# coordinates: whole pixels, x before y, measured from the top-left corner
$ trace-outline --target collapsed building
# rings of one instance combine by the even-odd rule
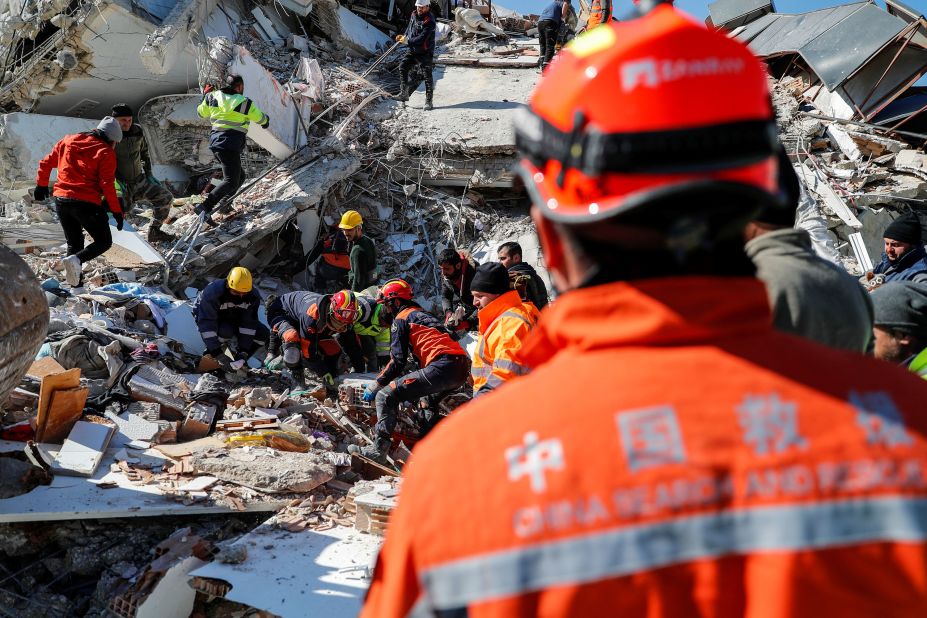
[[[368,443],[373,410],[359,398],[371,375],[341,375],[334,390],[314,381],[302,386],[250,359],[248,371],[214,374],[190,308],[200,289],[238,264],[250,268],[264,297],[309,287],[306,256],[346,209],[359,210],[380,254],[380,282],[399,275],[415,283],[417,299],[427,311],[440,308],[440,251],[452,247],[467,250],[479,263],[494,259],[499,243],[516,239],[529,262],[544,275],[541,252],[517,178],[512,119],[537,82],[538,39],[525,36],[537,20],[489,4],[477,7],[482,20],[440,23],[434,110],[425,113],[420,91],[405,106],[391,100],[399,55],[389,41],[403,26],[412,2],[190,0],[186,2],[9,2],[0,3],[0,37],[10,49],[0,87],[0,238],[4,278],[30,290],[21,305],[0,307],[12,326],[0,334],[0,566],[0,609],[16,615],[188,616],[195,611],[212,615],[355,616],[369,581],[370,569],[401,487],[398,472],[417,436],[412,413],[402,416],[389,467],[345,453],[347,445]],[[711,20],[748,44],[769,66],[781,136],[805,188],[797,224],[811,232],[818,253],[861,276],[881,254],[881,232],[898,213],[922,207],[927,191],[927,160],[917,122],[927,102],[914,84],[927,70],[927,22],[914,11],[890,0],[886,11],[866,1],[799,15],[776,14],[770,2],[718,2],[711,4]],[[133,105],[151,148],[155,173],[176,195],[166,226],[179,240],[152,245],[143,239],[151,215],[144,207],[129,214],[112,250],[92,263],[85,290],[66,290],[54,265],[65,241],[53,211],[27,194],[39,161],[63,135],[88,129],[118,101]],[[217,170],[208,146],[209,125],[196,114],[201,87],[229,73],[243,74],[247,93],[272,118],[268,130],[252,127],[244,161],[246,181],[214,229],[201,227],[193,210]],[[450,17],[449,5],[434,4],[435,13]]]

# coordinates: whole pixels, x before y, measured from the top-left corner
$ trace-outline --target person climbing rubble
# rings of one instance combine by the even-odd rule
[[[497,250],[497,256],[499,261],[508,271],[514,289],[518,291],[522,300],[532,302],[538,310],[543,309],[549,301],[546,285],[532,265],[523,261],[523,251],[521,246],[518,242],[511,241],[501,244]]]
[[[351,210],[344,213],[338,226],[349,243],[348,253],[349,257],[348,288],[354,292],[359,292],[375,284],[377,276],[377,253],[376,248],[372,240],[363,233],[363,218],[357,211]]]
[[[438,261],[443,276],[442,303],[445,327],[457,336],[461,336],[476,326],[476,310],[470,288],[477,265],[467,253],[449,248],[441,252]]]
[[[539,49],[539,57],[538,66],[543,71],[553,59],[556,49],[557,42],[560,32],[561,26],[568,18],[571,7],[569,0],[553,0],[542,9],[538,23]]]
[[[766,286],[776,329],[812,340],[830,347],[865,353],[872,339],[873,305],[866,290],[842,268],[816,255],[808,232],[794,227],[801,191],[798,178],[784,150],[779,151],[779,189],[788,208],[766,207],[745,227],[745,251],[756,266],[756,275]],[[838,321],[832,318],[837,315],[842,316]]]
[[[82,265],[106,252],[113,244],[107,214],[112,213],[118,231],[123,229],[123,214],[115,188],[116,158],[114,147],[122,138],[122,131],[118,122],[108,115],[91,131],[70,135],[57,142],[52,151],[39,163],[33,195],[35,200],[44,202],[49,196],[49,182],[51,171],[57,168],[58,174],[54,187],[55,208],[66,239],[68,255],[61,260],[68,285],[79,288],[83,282]],[[86,248],[83,233],[85,229],[94,241]]]
[[[550,68],[515,122],[516,142],[545,261],[562,296],[547,310],[521,351],[532,372],[491,395],[468,403],[415,446],[361,616],[550,616],[675,616],[878,616],[920,617],[927,602],[927,487],[922,470],[927,457],[927,383],[897,367],[851,352],[836,350],[773,330],[766,292],[743,251],[743,229],[763,206],[781,204],[776,179],[776,119],[768,89],[766,68],[742,42],[712,30],[664,3],[638,19],[607,24],[577,38]],[[719,91],[734,97],[718,106]]]
[[[870,293],[874,309],[874,345],[873,354],[876,358],[900,365],[927,380],[927,284],[908,281],[895,281],[884,284]]]
[[[410,82],[410,73],[414,67],[424,78],[426,94],[425,110],[433,110],[433,102],[434,82],[433,78],[434,52],[436,37],[436,24],[435,19],[430,10],[430,0],[415,0],[415,9],[411,15],[405,33],[396,36],[396,41],[409,46],[399,65],[400,79],[400,92],[396,99],[402,101],[408,101],[411,95]]]
[[[891,222],[883,233],[884,241],[884,252],[880,263],[862,278],[865,283],[878,277],[879,282],[904,281],[927,282],[927,253],[923,244],[921,223],[916,213],[910,211]]]
[[[267,307],[267,318],[271,328],[271,344],[265,365],[269,370],[278,370],[283,365],[293,373],[297,382],[304,383],[303,369],[309,369],[318,375],[328,389],[334,388],[334,379],[338,374],[338,364],[342,349],[335,337],[339,334],[347,332],[357,319],[358,307],[355,295],[346,289],[331,295],[325,295],[303,291],[288,293],[272,300]]]
[[[386,461],[397,419],[399,403],[431,395],[438,395],[455,390],[466,382],[470,374],[470,360],[466,353],[436,318],[422,310],[413,300],[413,289],[407,281],[398,279],[387,282],[381,289],[376,302],[384,307],[381,315],[391,324],[390,359],[376,379],[374,386],[366,388],[362,399],[367,402],[375,401],[377,421],[374,430],[374,443],[363,447],[349,446],[349,452],[356,453],[382,463]],[[421,434],[426,435],[441,418],[432,411],[431,416],[420,419]],[[415,371],[401,376],[411,353],[420,367]]]
[[[229,74],[226,78],[224,87],[219,90],[214,90],[208,84],[205,88],[202,100],[197,108],[198,116],[210,120],[212,124],[209,147],[221,165],[222,173],[222,180],[214,186],[203,202],[197,206],[196,213],[205,215],[206,223],[216,226],[210,215],[214,207],[221,201],[234,195],[242,185],[244,179],[241,158],[246,142],[246,135],[250,124],[254,123],[264,128],[269,127],[270,119],[252,100],[243,95],[244,81],[240,75]]]
[[[540,313],[533,303],[523,301],[517,290],[511,289],[509,273],[501,263],[492,262],[480,265],[476,270],[470,287],[475,304],[478,309],[479,335],[472,363],[474,398],[484,395],[496,389],[504,383],[527,373],[528,369],[517,357],[526,338],[538,321]]]
[[[237,266],[232,268],[226,278],[214,281],[199,293],[194,304],[194,317],[208,354],[216,360],[224,371],[237,371],[242,369],[251,356],[268,343],[269,329],[259,321],[258,312],[262,301],[260,293],[253,287],[252,275],[247,268]]]
[[[169,214],[174,197],[154,176],[147,142],[141,125],[134,122],[132,109],[125,103],[113,105],[111,113],[122,129],[123,139],[115,146],[116,160],[116,179],[123,187],[123,196],[126,208],[130,210],[136,200],[150,202],[152,209],[152,218],[147,234],[147,241],[152,242],[168,242],[174,239],[172,235],[164,232],[161,228]]]
[[[327,234],[320,234],[318,241],[306,257],[306,262],[310,279],[310,288],[316,291],[328,293],[348,286],[348,275],[351,271],[350,248],[350,243],[340,226],[340,221],[339,226],[335,227]]]
[[[372,287],[356,294],[358,305],[358,316],[353,328],[353,335],[349,332],[339,336],[339,342],[350,360],[355,372],[376,372],[388,362],[390,353],[390,326],[383,317],[383,305],[376,303],[377,287]]]

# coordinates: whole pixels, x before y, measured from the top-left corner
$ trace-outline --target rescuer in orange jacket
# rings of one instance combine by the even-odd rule
[[[108,212],[112,213],[119,231],[123,229],[123,216],[116,190],[116,158],[114,147],[122,138],[122,131],[117,121],[109,116],[101,121],[96,129],[68,136],[59,141],[48,155],[41,160],[37,171],[34,198],[41,202],[49,197],[49,182],[51,171],[57,168],[58,174],[54,189],[55,208],[66,239],[68,255],[61,260],[68,285],[75,287],[82,285],[82,265],[106,252],[112,245],[112,236],[108,222]],[[94,241],[85,247],[84,234],[85,229]],[[105,198],[105,207],[101,197]]]
[[[358,308],[356,297],[351,291],[343,290],[331,295],[324,295],[311,292],[292,292],[271,300],[267,308],[267,317],[271,330],[271,341],[266,368],[277,369],[280,363],[273,360],[282,341],[282,361],[289,370],[296,371],[296,381],[303,381],[302,367],[308,368],[319,375],[328,388],[334,387],[334,378],[338,372],[338,361],[342,351],[336,336],[349,330],[357,318]]]
[[[778,204],[775,121],[763,66],[746,47],[664,5],[633,21],[603,25],[566,48],[539,84],[516,124],[516,138],[546,263],[562,296],[543,316],[521,352],[532,373],[451,415],[414,449],[361,616],[468,616],[472,618],[566,616],[786,618],[791,617],[922,617],[927,603],[927,384],[900,368],[773,331],[767,297],[742,249],[742,230],[762,205]],[[733,97],[718,106],[718,91]]]
[[[474,385],[474,398],[483,395],[499,387],[503,383],[528,372],[527,368],[516,357],[526,337],[539,319],[539,312],[532,303],[522,301],[519,293],[511,288],[508,270],[500,263],[492,262],[478,266],[470,287],[475,305],[478,307],[479,335],[471,369]]]
[[[375,401],[377,422],[374,428],[375,439],[374,444],[359,448],[353,444],[348,450],[378,461],[385,461],[391,444],[392,433],[396,426],[399,403],[451,391],[463,385],[470,374],[470,362],[467,354],[435,317],[424,312],[413,300],[413,290],[405,280],[388,281],[380,290],[377,301],[382,306],[381,317],[391,323],[390,359],[376,379],[375,386],[367,388],[363,396],[364,401]],[[411,352],[420,368],[401,377]],[[421,429],[426,433],[434,425],[427,425]],[[430,421],[436,423],[439,418],[434,414]]]
[[[612,21],[612,0],[592,0],[590,7],[590,11],[585,30],[589,30],[597,26]]]

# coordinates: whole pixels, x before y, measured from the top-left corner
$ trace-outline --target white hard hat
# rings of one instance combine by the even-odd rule
[[[430,0],[416,0],[415,2],[415,6],[417,7],[430,6]]]

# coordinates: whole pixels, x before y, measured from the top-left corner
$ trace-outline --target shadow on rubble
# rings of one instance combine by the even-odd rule
[[[512,101],[496,101],[484,100],[482,101],[470,101],[449,105],[441,105],[440,109],[480,109],[491,110],[512,109],[520,107],[524,104]]]

